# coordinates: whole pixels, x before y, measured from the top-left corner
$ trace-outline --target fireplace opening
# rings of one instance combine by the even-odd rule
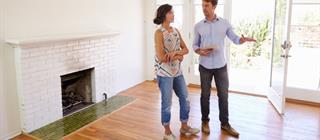
[[[93,68],[91,69],[85,70],[65,75],[61,76],[62,101],[63,111],[63,116],[65,116],[72,113],[80,110],[84,108],[93,104],[92,93],[92,76]]]

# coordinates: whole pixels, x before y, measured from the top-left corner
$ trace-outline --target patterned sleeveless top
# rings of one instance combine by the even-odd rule
[[[181,65],[180,67],[181,63],[179,60],[176,60],[164,63],[157,60],[159,60],[156,55],[155,58],[155,69],[156,75],[164,77],[176,77],[181,75],[182,74]],[[173,28],[173,32],[169,32],[169,31],[162,27],[160,27],[160,29],[163,35],[163,41],[165,53],[167,53],[180,50],[180,38],[179,34],[177,30]]]

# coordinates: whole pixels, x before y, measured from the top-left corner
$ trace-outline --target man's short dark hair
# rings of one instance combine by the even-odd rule
[[[218,4],[218,0],[204,0],[202,1],[209,2],[214,6],[216,6]]]

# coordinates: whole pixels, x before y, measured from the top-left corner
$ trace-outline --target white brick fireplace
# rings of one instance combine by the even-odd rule
[[[115,32],[103,32],[105,33],[100,33],[66,36],[61,36],[44,38],[22,39],[7,40],[8,47],[12,48],[14,59],[15,68],[17,93],[19,97],[21,119],[23,131],[30,132],[63,117],[62,110],[61,81],[61,76],[67,74],[89,69],[93,69],[92,77],[93,83],[92,81],[93,94],[92,98],[94,102],[98,102],[104,99],[103,93],[107,93],[110,96],[114,95],[115,91],[114,86],[115,74],[117,66],[117,55],[116,40],[119,33]]]

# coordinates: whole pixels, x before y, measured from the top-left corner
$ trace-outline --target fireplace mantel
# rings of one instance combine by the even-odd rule
[[[18,38],[6,39],[5,42],[10,45],[8,46],[15,47],[25,47],[32,46],[35,44],[46,44],[55,42],[72,41],[76,40],[89,39],[107,37],[111,37],[120,35],[120,32],[114,31],[106,31],[104,32],[96,32],[77,34],[67,34],[51,36],[34,37]]]

